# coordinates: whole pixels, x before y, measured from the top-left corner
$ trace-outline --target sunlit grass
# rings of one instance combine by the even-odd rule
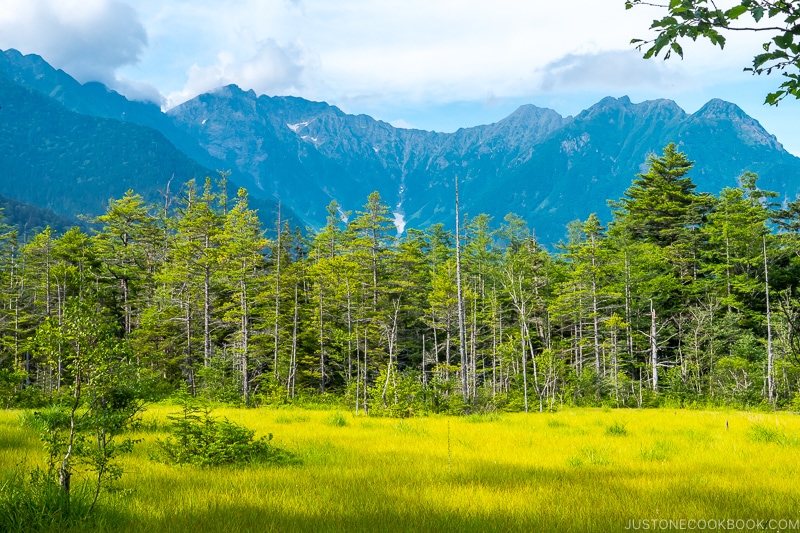
[[[567,410],[550,414],[513,414],[395,419],[356,417],[347,412],[291,409],[217,409],[215,414],[255,429],[257,437],[272,432],[273,443],[296,453],[302,461],[300,465],[211,468],[173,467],[150,460],[157,438],[165,437],[166,416],[178,408],[158,404],[146,412],[136,451],[125,459],[124,493],[104,497],[98,528],[119,531],[550,531],[623,530],[630,520],[669,518],[680,519],[759,518],[800,519],[800,462],[800,417],[791,415],[659,410]],[[19,413],[0,412],[0,468],[9,469],[43,461],[36,435],[19,425]]]

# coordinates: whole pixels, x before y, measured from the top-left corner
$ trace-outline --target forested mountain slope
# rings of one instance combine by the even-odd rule
[[[79,215],[95,216],[104,212],[110,198],[121,197],[128,189],[134,189],[150,202],[163,205],[168,191],[172,197],[179,195],[182,184],[194,178],[200,184],[208,177],[219,179],[218,173],[197,163],[178,150],[158,131],[141,125],[72,112],[56,101],[28,88],[18,85],[0,73],[0,167],[3,175],[0,181],[0,194],[17,201],[47,209],[60,216],[75,219]],[[277,203],[268,199],[254,199],[253,206],[261,209],[260,215],[266,227],[273,224]],[[284,207],[283,219],[292,219],[291,209]],[[235,195],[235,184],[229,183],[230,194]]]

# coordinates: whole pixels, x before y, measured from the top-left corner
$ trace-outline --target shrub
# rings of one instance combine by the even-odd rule
[[[162,454],[157,457],[173,464],[188,464],[206,466],[254,463],[287,463],[295,461],[291,453],[270,444],[273,435],[253,439],[255,431],[225,419],[220,420],[212,416],[210,409],[202,406],[184,390],[179,395],[183,408],[180,414],[167,416],[171,421],[173,436],[157,442]]]

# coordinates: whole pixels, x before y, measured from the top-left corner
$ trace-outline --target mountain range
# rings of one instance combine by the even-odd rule
[[[331,105],[295,97],[263,97],[231,85],[199,96],[166,112],[151,103],[133,102],[97,83],[81,84],[62,71],[54,69],[40,57],[9,50],[0,54],[0,164],[3,172],[0,194],[52,210],[59,215],[98,214],[107,200],[133,188],[151,201],[161,201],[170,178],[176,189],[184,181],[216,175],[216,170],[231,170],[231,181],[248,189],[267,226],[280,201],[283,217],[313,228],[324,224],[328,202],[335,199],[345,212],[360,210],[370,192],[377,190],[393,211],[399,232],[406,227],[424,228],[432,223],[454,224],[454,180],[459,180],[462,213],[472,216],[484,212],[499,220],[512,211],[525,218],[543,243],[552,243],[565,236],[565,224],[595,212],[608,221],[607,200],[619,198],[651,155],[673,141],[696,163],[691,175],[700,190],[716,193],[724,187],[737,185],[737,177],[747,170],[760,174],[759,186],[793,199],[800,193],[800,159],[786,152],[776,138],[734,104],[714,99],[691,115],[668,99],[633,103],[627,98],[606,98],[574,117],[526,104],[497,123],[444,133],[398,128],[365,115],[350,115]]]

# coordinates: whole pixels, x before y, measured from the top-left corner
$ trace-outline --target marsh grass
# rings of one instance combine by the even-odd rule
[[[347,419],[344,413],[338,411],[333,413],[326,418],[326,424],[333,427],[344,427],[348,425]]]
[[[140,429],[133,436],[143,440],[125,460],[124,495],[104,495],[95,521],[81,530],[130,532],[197,531],[616,531],[623,530],[630,519],[665,518],[797,518],[800,487],[795,481],[800,473],[796,448],[779,442],[795,443],[800,432],[800,417],[787,414],[760,418],[749,413],[658,410],[604,411],[600,409],[570,409],[544,414],[503,413],[501,419],[470,422],[464,417],[435,416],[409,419],[369,418],[340,411],[218,408],[215,413],[255,430],[257,436],[275,434],[273,442],[297,455],[301,461],[295,465],[199,468],[175,467],[151,461],[147,456],[165,432]],[[44,462],[37,436],[19,423],[19,413],[5,411],[0,415],[0,474]],[[145,415],[162,422],[176,407],[156,404]],[[778,431],[779,440],[757,440],[752,427],[759,425]],[[619,421],[622,413],[628,432],[624,439],[605,431]],[[330,420],[338,414],[347,425],[331,425]]]
[[[748,435],[753,442],[764,443],[773,443],[782,446],[796,446],[800,445],[800,439],[795,435],[788,435],[784,432],[776,428],[761,424],[754,424],[748,431]]]
[[[593,446],[586,446],[581,448],[579,453],[570,457],[566,463],[573,467],[580,467],[585,465],[598,466],[608,466],[612,464],[607,448],[600,448]]]
[[[645,461],[661,462],[666,461],[675,455],[677,449],[675,445],[672,441],[664,440],[656,440],[650,444],[641,446],[639,456]]]
[[[396,432],[401,435],[418,436],[420,437],[429,435],[428,433],[424,428],[420,422],[413,422],[405,420],[400,420],[395,426]]]
[[[503,420],[499,413],[495,412],[488,412],[486,413],[473,413],[464,417],[465,422],[474,423],[497,422]]]
[[[308,416],[296,413],[280,413],[274,419],[275,423],[280,424],[284,424],[301,423],[306,422],[309,420]]]
[[[625,425],[617,421],[614,422],[614,423],[606,428],[606,434],[612,436],[626,436],[628,433]]]

